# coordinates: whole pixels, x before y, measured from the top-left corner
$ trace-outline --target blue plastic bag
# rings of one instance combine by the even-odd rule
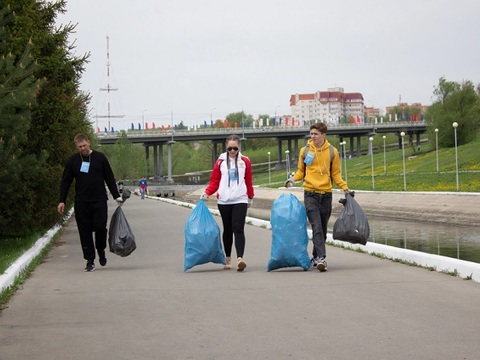
[[[307,251],[308,242],[307,225],[307,218],[306,211],[302,203],[292,194],[281,194],[273,203],[271,214],[272,236],[271,258],[268,263],[267,271],[271,271],[276,269],[290,267],[301,267],[306,271],[312,266]]]
[[[184,266],[184,272],[193,267],[210,262],[222,264],[226,265],[226,258],[222,246],[220,236],[220,229],[213,216],[202,199],[194,209],[185,224],[185,243]]]

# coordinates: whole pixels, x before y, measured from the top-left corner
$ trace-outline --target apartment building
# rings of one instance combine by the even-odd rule
[[[304,94],[297,94],[291,95],[290,101],[291,113],[292,118],[304,124],[319,121],[331,124],[338,123],[342,121],[348,121],[352,118],[364,120],[364,101],[362,93],[345,93],[343,88],[339,87],[326,89],[328,91],[318,91],[314,93]]]

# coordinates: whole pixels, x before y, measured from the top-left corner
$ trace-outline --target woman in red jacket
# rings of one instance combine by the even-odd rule
[[[245,246],[245,236],[244,232],[245,220],[248,208],[251,204],[254,195],[251,163],[248,157],[242,155],[240,151],[240,140],[238,136],[234,135],[230,135],[226,140],[227,152],[221,154],[215,163],[212,172],[209,184],[201,198],[204,199],[217,192],[217,203],[219,211],[221,215],[223,226],[223,242],[226,259],[225,269],[231,269],[231,256],[233,241],[235,237],[235,246],[237,258],[237,271],[242,271],[246,268],[246,264],[243,259]]]

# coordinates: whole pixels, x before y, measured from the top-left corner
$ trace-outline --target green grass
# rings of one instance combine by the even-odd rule
[[[29,236],[25,238],[18,238],[2,239],[0,242],[0,273],[4,273],[9,266],[14,262],[40,238],[43,234],[38,233],[34,233]]]
[[[406,184],[406,191],[438,191],[442,192],[457,191],[456,180],[455,148],[439,149],[438,154],[439,171],[437,173],[437,155],[435,148],[431,149],[431,144],[423,144],[420,151],[415,152],[410,148],[405,148],[405,177],[403,170],[402,149],[387,149],[384,159],[383,144],[374,148],[373,161],[373,171],[374,177],[372,182],[372,156],[366,155],[345,160],[342,159],[342,178],[347,181],[349,188],[355,190],[404,191],[404,180]],[[480,140],[475,141],[458,147],[458,171],[459,187],[458,192],[480,192],[480,151],[478,151]],[[271,170],[271,180],[269,185],[268,169],[254,169],[254,185],[259,185],[275,187],[283,186],[286,176],[286,170]],[[295,186],[302,186],[301,181]],[[345,162],[347,169],[345,174]],[[297,168],[292,168],[293,172]]]

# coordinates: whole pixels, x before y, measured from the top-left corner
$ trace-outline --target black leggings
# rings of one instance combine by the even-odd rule
[[[231,257],[233,239],[233,235],[235,235],[235,246],[237,257],[243,257],[245,246],[245,238],[244,229],[247,210],[247,203],[237,203],[239,204],[225,205],[217,205],[222,218],[223,228],[223,242],[225,254],[227,257]]]

